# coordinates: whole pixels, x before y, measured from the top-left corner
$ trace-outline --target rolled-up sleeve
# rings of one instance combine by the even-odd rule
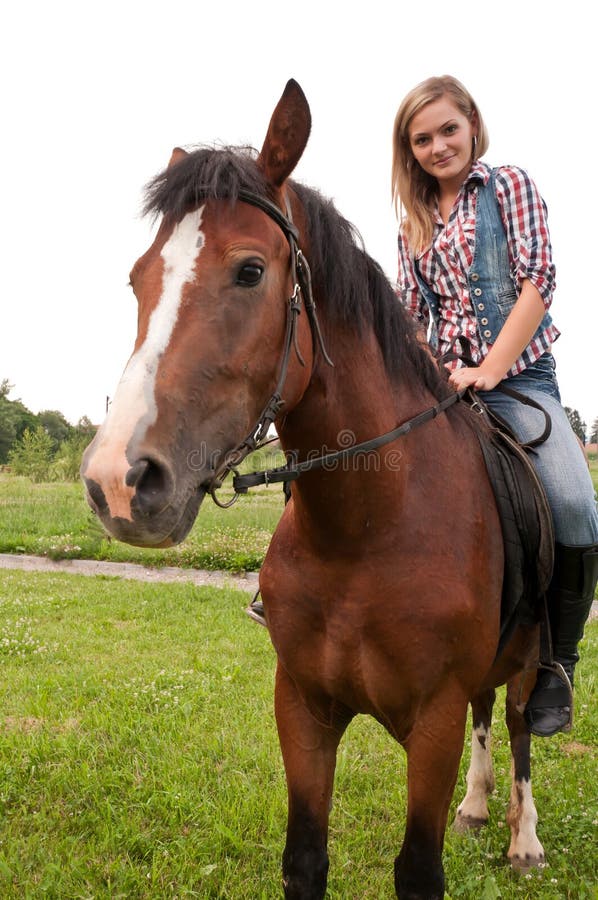
[[[423,328],[427,329],[429,321],[429,310],[427,305],[424,301],[416,279],[414,268],[413,258],[409,250],[408,243],[401,229],[398,236],[398,260],[397,295],[401,303],[417,323],[421,324]]]
[[[527,279],[537,288],[546,309],[550,307],[556,285],[556,276],[548,227],[546,206],[535,184],[524,170],[510,166],[500,168],[496,175],[496,184],[497,194],[507,235],[512,269],[512,275],[520,290],[522,281]]]

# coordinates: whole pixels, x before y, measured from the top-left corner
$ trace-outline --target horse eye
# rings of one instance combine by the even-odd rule
[[[242,266],[237,275],[237,284],[245,286],[256,286],[261,280],[264,270],[262,266],[255,264],[247,264]]]

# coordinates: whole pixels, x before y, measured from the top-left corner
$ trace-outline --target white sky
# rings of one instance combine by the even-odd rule
[[[389,191],[392,122],[402,95],[431,74],[453,73],[468,86],[481,108],[490,133],[489,164],[513,163],[529,169],[547,203],[559,283],[552,314],[563,335],[554,347],[564,404],[577,408],[589,426],[598,413],[598,309],[595,286],[596,128],[595,38],[581,0],[555,4],[547,0],[405,4],[386,0],[283,3],[279,0],[222,0],[208,5],[200,0],[121,0],[92,4],[63,0],[22,2],[4,12],[0,43],[0,74],[3,87],[1,161],[3,174],[0,375],[16,385],[12,394],[34,411],[59,408],[73,423],[84,414],[99,423],[132,348],[136,330],[135,303],[127,284],[129,268],[151,242],[150,224],[139,217],[142,185],[167,163],[172,146],[219,142],[261,146],[271,112],[290,76],[300,82],[312,107],[312,137],[294,176],[335,199],[338,208],[362,233],[367,248],[394,281],[396,270],[396,224]]]

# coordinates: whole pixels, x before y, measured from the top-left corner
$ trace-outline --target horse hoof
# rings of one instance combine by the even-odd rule
[[[523,857],[516,854],[509,859],[512,870],[521,875],[526,875],[533,869],[540,868],[545,865],[545,859],[544,855],[531,855],[527,854]]]
[[[472,816],[464,815],[459,812],[457,812],[453,827],[454,831],[459,834],[462,834],[473,831],[478,831],[482,828],[487,825],[487,818],[480,818]]]

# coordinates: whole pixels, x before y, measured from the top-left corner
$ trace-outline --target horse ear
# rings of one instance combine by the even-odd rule
[[[168,165],[168,169],[173,166],[184,158],[188,155],[186,151],[179,147],[175,147],[172,152]]]
[[[283,93],[272,115],[266,137],[258,159],[258,164],[270,182],[276,187],[280,187],[293,171],[302,155],[309,137],[311,126],[311,116],[309,106],[301,88],[295,80],[291,79],[287,83]]]

